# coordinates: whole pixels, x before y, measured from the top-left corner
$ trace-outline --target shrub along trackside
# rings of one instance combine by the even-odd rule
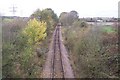
[[[3,52],[2,64],[3,62],[2,69],[3,70],[2,72],[3,78],[7,77],[20,78],[40,78],[40,76],[45,59],[45,53],[49,52],[48,51],[48,46],[51,40],[51,37],[56,24],[58,22],[58,18],[57,16],[52,9],[48,8],[41,10],[37,9],[29,18],[25,18],[25,19],[20,17],[15,19],[4,18],[3,21],[3,26],[2,24],[3,32],[3,36],[2,34],[3,39],[2,54]],[[29,20],[30,19],[32,20]]]
[[[3,78],[8,77],[39,77],[41,69],[44,59],[43,59],[44,57],[42,53],[44,47],[44,53],[46,52],[44,46],[41,48],[40,45],[44,44],[45,39],[46,35],[46,23],[41,21],[42,22],[37,21],[34,17],[34,19],[29,20],[26,26],[27,27],[23,27],[19,24],[23,24],[24,22],[22,21],[18,24],[15,19],[15,21],[14,24],[11,24],[12,22],[7,25],[3,25],[3,43],[3,74]],[[42,49],[41,51],[39,51],[36,50],[37,48]],[[40,58],[37,57],[38,53],[39,55],[41,54]],[[13,32],[14,36],[10,34],[12,34]],[[6,36],[10,36],[11,37],[6,37]],[[7,27],[10,26],[12,27]],[[24,24],[23,26],[25,26]]]
[[[73,69],[76,77],[79,78],[117,78],[118,76],[118,58],[117,55],[118,57],[117,45],[118,47],[117,41],[118,43],[117,38],[118,36],[116,30],[115,31],[111,25],[111,28],[102,26],[91,26],[87,25],[87,27],[82,27],[76,26],[77,22],[76,21],[76,25],[74,22],[74,25],[70,27],[64,27],[63,30],[64,40],[64,44],[65,44],[67,49],[70,54],[70,57]]]

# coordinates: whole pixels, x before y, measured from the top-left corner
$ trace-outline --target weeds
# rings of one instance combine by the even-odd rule
[[[20,19],[16,19],[18,20],[13,20],[9,22],[3,22],[3,27],[2,25],[3,31],[3,36],[2,34],[3,39],[2,54],[2,72],[3,78],[34,78],[38,77],[39,79],[40,75],[41,71],[42,71],[42,67],[44,63],[44,53],[48,52],[47,51],[47,47],[45,46],[49,46],[45,43],[49,40],[46,39],[41,45],[42,45],[43,45],[41,49],[40,45],[35,47],[28,44],[28,36],[24,35],[21,33],[24,28],[25,28],[26,24],[27,21]],[[37,48],[42,50],[38,51],[41,55],[39,58],[36,51],[36,47]]]
[[[117,58],[118,60],[117,41],[118,40],[117,37],[118,37],[117,32],[114,32],[113,29],[107,26],[107,28],[100,26],[90,26],[83,28],[73,27],[69,28],[69,30],[66,29],[68,28],[64,28],[64,32],[65,31],[63,35],[65,35],[64,38],[65,41],[64,42],[67,48],[69,53],[70,53],[70,57],[73,69],[74,69],[75,75],[78,78],[114,78],[118,77],[118,72],[117,74],[118,69]],[[108,34],[108,31],[111,32],[111,33]],[[112,30],[112,32],[110,31]],[[75,29],[72,29],[73,28]]]

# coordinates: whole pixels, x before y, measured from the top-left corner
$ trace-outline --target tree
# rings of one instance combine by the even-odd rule
[[[59,17],[60,22],[65,26],[71,26],[74,22],[74,21],[78,20],[78,15],[77,11],[73,11],[75,10],[72,11],[68,13],[66,12],[62,12]]]
[[[25,53],[21,54],[21,59],[20,63],[23,65],[25,70],[27,70],[25,69],[29,67],[28,65],[27,67],[25,66],[29,64],[26,64],[30,61],[29,60],[32,56],[34,52],[41,42],[45,39],[46,35],[46,22],[40,21],[42,22],[37,21],[37,19],[33,18],[35,19],[31,19],[29,20],[27,25],[25,29],[23,29],[22,33],[20,35],[18,41],[19,41],[18,45],[19,43],[19,47],[24,47],[23,50],[23,52]]]
[[[67,17],[68,13],[66,12],[62,12],[59,17],[59,22],[63,23],[61,24],[65,26],[68,25],[67,21]]]
[[[40,19],[41,14],[40,13],[41,11],[42,10],[38,9],[31,15],[32,20],[33,18]]]
[[[31,16],[31,18],[35,18],[39,20],[39,21],[43,21],[47,23],[47,31],[46,29],[47,33],[47,36],[51,35],[52,31],[53,31],[55,26],[58,22],[58,17],[57,16],[51,8],[45,8],[47,9],[43,9],[41,12],[39,9],[34,12]]]
[[[68,21],[69,25],[72,25],[77,19],[78,21],[78,13],[75,11],[71,11],[70,13],[69,11],[68,17]]]
[[[42,39],[43,41],[46,36],[46,22],[41,21],[43,22],[38,22],[35,18],[31,20],[28,22],[28,23],[27,27],[23,30],[23,34],[27,36],[28,38],[28,44],[35,45],[36,44],[40,44],[40,42]]]
[[[72,14],[74,19],[78,19],[79,15],[78,17],[78,12],[73,10],[73,11],[70,12],[71,16]]]
[[[88,27],[88,24],[84,21],[76,20],[72,25],[74,27],[82,27],[80,28],[85,27],[83,28]]]

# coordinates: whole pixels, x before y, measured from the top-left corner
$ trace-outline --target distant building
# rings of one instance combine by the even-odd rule
[[[97,20],[97,22],[103,22],[103,20]]]
[[[119,20],[117,18],[111,17],[113,18],[105,17],[96,17],[90,18],[92,17],[89,17],[85,18],[80,18],[80,20],[83,20],[87,22],[117,22]]]

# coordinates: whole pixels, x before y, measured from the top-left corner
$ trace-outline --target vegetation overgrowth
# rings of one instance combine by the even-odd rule
[[[88,25],[87,27],[81,27],[77,26],[75,27],[76,24],[72,25],[74,26],[68,27],[64,27],[63,25],[63,29],[64,43],[67,49],[69,54],[70,54],[70,58],[75,75],[75,77],[80,78],[118,78],[118,45],[118,41],[117,26],[111,25],[106,27],[106,25],[101,26],[97,25],[91,25],[93,26]]]

